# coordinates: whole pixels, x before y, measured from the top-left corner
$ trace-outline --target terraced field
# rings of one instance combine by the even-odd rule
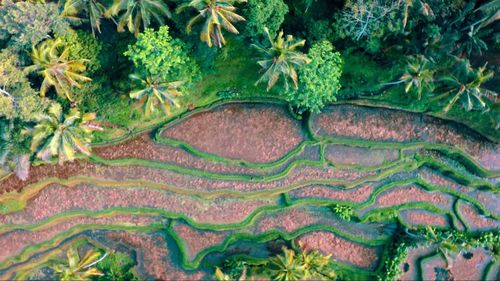
[[[254,103],[230,103],[197,110],[163,127],[117,144],[96,148],[90,160],[57,165],[35,166],[25,183],[10,174],[0,181],[0,279],[23,278],[67,245],[83,240],[103,248],[136,253],[137,270],[141,278],[178,280],[211,278],[214,264],[230,256],[239,255],[262,258],[276,251],[282,243],[296,244],[300,241],[307,247],[331,254],[338,271],[357,279],[373,279],[387,269],[401,227],[410,230],[430,225],[438,229],[493,235],[498,247],[500,220],[500,147],[462,126],[411,113],[347,105],[331,106],[321,114],[310,116],[301,121],[291,118],[282,103],[273,105]],[[475,247],[446,260],[436,245],[415,243],[401,258],[402,280],[435,278],[440,269],[447,269],[457,279],[500,279],[500,263],[494,256],[492,248]],[[339,206],[352,211],[349,218],[335,211]]]

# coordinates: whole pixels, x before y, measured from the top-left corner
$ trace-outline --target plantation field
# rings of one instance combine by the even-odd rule
[[[90,245],[113,252],[135,253],[137,275],[146,280],[161,279],[178,280],[212,278],[214,265],[233,256],[246,256],[258,260],[279,253],[282,245],[296,247],[300,244],[329,256],[338,275],[359,279],[373,280],[376,276],[389,278],[396,271],[401,270],[403,280],[435,278],[443,270],[457,279],[499,279],[500,263],[495,257],[499,241],[500,215],[500,147],[462,125],[415,113],[351,105],[331,105],[319,114],[312,114],[299,121],[290,115],[284,103],[264,102],[222,102],[206,108],[198,109],[161,127],[120,143],[94,148],[91,158],[60,165],[34,166],[27,181],[22,181],[12,174],[5,175],[0,182],[0,279],[26,278],[28,272],[38,278],[51,276],[43,263],[49,259],[63,256],[61,249],[73,244]],[[401,233],[432,225],[437,236],[441,231],[456,230],[453,237],[467,232],[476,238],[462,238],[471,246],[449,257],[431,240],[419,239],[415,233]]]

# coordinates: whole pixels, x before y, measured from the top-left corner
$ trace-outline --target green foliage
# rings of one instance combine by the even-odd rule
[[[296,255],[294,251],[289,249],[283,248],[283,255],[278,255],[275,257],[270,258],[270,264],[268,270],[270,273],[270,277],[274,280],[281,280],[285,281],[294,280],[300,280],[323,279],[326,277],[330,279],[334,278],[335,274],[334,272],[325,268],[325,266],[330,262],[330,256],[324,256],[317,251],[308,252],[304,250],[303,252]]]
[[[11,0],[4,0],[0,5],[0,40],[9,40],[8,44],[19,50],[25,50],[30,48],[53,34],[60,35],[66,34],[70,29],[69,23],[63,17],[59,15],[59,11],[56,3],[46,3],[14,2]]]
[[[143,33],[139,34],[137,42],[129,47],[124,54],[132,60],[137,69],[146,71],[149,75],[162,77],[162,79],[175,80],[183,80],[189,83],[198,75],[199,69],[193,60],[189,58],[185,45],[181,40],[172,38],[169,33],[169,26],[163,26],[157,31],[150,29],[146,29]]]
[[[128,255],[124,253],[120,252],[116,252],[109,255],[104,259],[100,262],[96,266],[99,271],[104,275],[95,277],[94,280],[100,281],[131,280],[139,280],[139,279],[134,269],[135,263],[133,259]]]
[[[263,27],[267,27],[272,37],[275,37],[289,10],[287,4],[285,4],[283,0],[248,0],[247,4],[243,10],[243,12],[247,20],[245,27],[245,31],[248,35],[253,37],[262,36],[267,36]]]
[[[410,57],[404,73],[400,78],[400,81],[405,83],[405,93],[410,93],[411,91],[416,92],[419,100],[422,98],[422,94],[430,94],[434,89],[434,74],[436,69],[432,67],[431,63],[428,59],[423,56],[418,56],[416,57]]]
[[[471,249],[479,247],[489,247],[497,256],[500,246],[500,235],[494,231],[490,232],[475,233],[471,233],[454,230],[440,230],[429,226],[425,228],[414,230],[405,229],[404,232],[396,234],[394,243],[389,246],[381,272],[378,276],[378,280],[398,280],[402,273],[401,264],[406,260],[408,253],[408,249],[413,248],[434,245],[438,245],[438,251],[442,253],[447,259],[466,249]]]
[[[72,19],[79,19],[79,15],[83,12],[86,12],[92,30],[92,34],[95,35],[95,31],[101,32],[100,27],[101,23],[101,19],[104,14],[107,8],[100,2],[102,0],[64,0],[64,8],[62,14],[65,17]]]
[[[81,75],[86,69],[85,64],[88,60],[84,59],[79,59],[73,60],[69,59],[69,49],[63,45],[63,43],[60,39],[54,40],[49,39],[44,41],[37,46],[33,48],[31,56],[34,64],[29,69],[32,71],[36,71],[44,77],[40,90],[40,95],[45,96],[48,90],[52,85],[55,89],[57,94],[66,98],[71,101],[73,100],[71,90],[74,87],[80,87],[79,82],[87,82],[92,80],[85,76]]]
[[[19,122],[14,122],[0,119],[0,168],[9,171],[13,171],[20,180],[25,180],[29,177],[30,161],[29,141],[30,139],[23,127],[23,124]]]
[[[302,110],[309,110],[318,113],[327,104],[336,100],[336,96],[341,87],[340,82],[340,78],[342,73],[343,61],[339,52],[335,52],[332,44],[326,40],[314,44],[307,55],[310,59],[310,63],[299,69],[299,77],[298,90],[285,92],[286,97],[289,102],[296,107]]]
[[[63,110],[59,104],[52,104],[47,113],[42,115],[36,116],[36,124],[33,130],[33,137],[31,145],[31,150],[36,153],[36,157],[46,161],[50,160],[54,156],[58,156],[60,165],[67,160],[71,161],[75,159],[75,152],[79,152],[88,156],[90,152],[91,133],[96,130],[103,130],[93,122],[96,115],[92,113],[80,114],[79,110],[73,109],[66,115],[63,114]]]
[[[168,82],[163,80],[157,76],[149,76],[143,77],[136,74],[130,74],[130,79],[138,83],[139,87],[129,93],[130,98],[137,99],[143,104],[143,107],[147,118],[155,111],[158,106],[169,116],[171,113],[171,105],[177,109],[180,108],[179,98],[183,94],[178,90],[183,83],[183,81],[174,81]]]
[[[335,29],[341,38],[349,38],[355,41],[366,40],[368,48],[374,51],[378,51],[379,40],[385,36],[392,34],[397,34],[403,32],[405,24],[404,19],[404,12],[407,1],[389,0],[347,0],[345,6],[338,18]]]
[[[59,277],[59,280],[64,281],[90,281],[92,276],[100,276],[103,274],[94,267],[95,263],[100,261],[99,259],[101,255],[98,251],[90,250],[84,255],[84,257],[80,259],[79,255],[77,250],[71,247],[66,251],[67,258],[67,262],[58,263],[52,266],[52,267]]]
[[[142,24],[143,28],[146,29],[151,25],[153,19],[159,23],[157,24],[164,25],[164,17],[171,17],[171,14],[167,4],[161,0],[115,0],[113,4],[105,14],[106,17],[110,17],[119,15],[117,29],[118,32],[123,32],[126,28],[136,36],[138,35]],[[124,12],[120,15],[118,14],[122,11]]]
[[[352,220],[351,219],[355,214],[353,208],[350,206],[335,204],[337,205],[333,206],[332,210],[343,219],[348,221]]]
[[[497,94],[494,92],[484,88],[483,84],[493,77],[493,71],[486,69],[486,64],[482,67],[475,69],[471,66],[468,60],[461,60],[452,68],[452,72],[443,76],[439,79],[444,85],[444,89],[448,89],[444,94],[437,97],[437,99],[449,99],[443,111],[448,112],[460,99],[462,102],[462,106],[466,111],[477,110],[485,110],[489,108],[488,99],[489,97],[494,101]]]
[[[98,71],[101,67],[101,63],[99,58],[102,47],[101,42],[88,33],[80,30],[68,33],[64,36],[60,37],[62,43],[68,50],[68,60],[87,60],[86,68],[84,73],[86,76],[90,76]]]
[[[267,89],[268,91],[274,86],[281,76],[283,77],[285,87],[285,91],[289,89],[288,79],[291,79],[296,89],[298,89],[298,76],[296,68],[300,68],[309,63],[310,59],[305,55],[296,49],[305,45],[305,40],[295,40],[292,35],[287,35],[285,40],[283,31],[282,30],[274,40],[270,35],[269,30],[265,28],[266,33],[271,47],[267,47],[259,45],[254,45],[262,55],[262,57],[257,63],[261,66],[264,73],[256,83],[256,85],[262,82],[267,82]]]
[[[204,20],[204,26],[200,34],[200,38],[204,43],[205,41],[210,48],[214,45],[220,48],[226,44],[222,29],[235,34],[239,33],[232,23],[246,20],[244,18],[236,13],[236,7],[233,6],[234,3],[238,3],[247,2],[247,0],[187,0],[185,4],[181,5],[177,10],[177,12],[181,12],[189,7],[197,10],[198,14],[189,21],[186,27],[186,32],[190,33],[194,25]]]
[[[232,259],[225,262],[223,268],[216,267],[215,276],[217,280],[249,280],[260,279],[283,280],[335,280],[336,274],[331,267],[330,260],[331,255],[325,256],[316,250],[312,251],[308,251],[300,242],[300,251],[297,252],[291,249],[282,248],[283,254],[279,254],[262,261],[257,262],[250,260],[246,260]]]
[[[23,67],[17,54],[12,48],[5,48],[0,53],[0,110],[0,117],[4,116],[10,119],[17,118],[23,121],[32,121],[34,115],[43,111],[47,105],[47,101],[39,97],[38,93],[32,88],[27,77],[28,71]]]

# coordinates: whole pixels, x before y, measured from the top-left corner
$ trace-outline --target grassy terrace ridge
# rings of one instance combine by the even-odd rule
[[[141,280],[382,280],[496,280],[500,272],[500,35],[499,0],[442,0],[438,1],[326,0],[5,0],[0,2],[0,280],[62,280],[66,281]]]
[[[310,225],[289,233],[278,230],[272,230],[256,235],[238,231],[253,225],[258,219],[282,210],[291,210],[304,206],[331,207],[339,204],[351,207],[354,212],[373,206],[379,196],[385,192],[412,184],[431,194],[438,192],[455,198],[452,209],[447,210],[426,202],[413,202],[373,209],[356,218],[357,223],[365,224],[397,222],[409,228],[423,226],[410,224],[401,217],[400,212],[404,210],[422,210],[446,216],[449,226],[437,226],[443,229],[471,228],[460,213],[460,202],[469,202],[484,216],[498,220],[500,215],[490,211],[479,200],[452,187],[432,184],[420,176],[384,181],[400,174],[417,172],[424,167],[479,192],[499,194],[499,186],[479,177],[496,179],[500,172],[487,170],[460,148],[445,145],[422,142],[389,142],[353,139],[341,137],[321,137],[311,132],[309,120],[305,121],[307,139],[276,161],[265,163],[257,163],[236,159],[229,159],[197,149],[188,143],[163,137],[163,131],[196,113],[190,113],[172,123],[168,123],[149,134],[155,144],[179,148],[198,158],[214,163],[248,168],[255,172],[268,174],[236,174],[209,172],[167,163],[144,159],[126,158],[110,160],[94,155],[87,161],[104,167],[141,166],[210,180],[237,181],[257,184],[282,180],[301,167],[307,167],[343,171],[376,172],[376,174],[364,176],[358,180],[326,179],[314,179],[262,190],[240,191],[225,189],[211,191],[194,189],[146,180],[114,180],[88,176],[72,176],[65,179],[47,177],[25,186],[20,193],[11,193],[0,195],[0,212],[5,215],[22,212],[39,193],[52,184],[58,184],[71,189],[85,183],[105,189],[133,189],[156,190],[195,198],[209,202],[218,198],[229,198],[250,200],[260,198],[282,198],[281,203],[257,208],[243,220],[237,223],[221,224],[200,223],[184,214],[161,209],[138,207],[114,207],[96,211],[80,210],[71,210],[48,217],[33,224],[0,224],[0,236],[17,231],[33,233],[50,229],[59,224],[78,218],[112,218],[119,215],[141,215],[164,218],[170,222],[162,225],[155,224],[145,227],[136,227],[125,225],[98,225],[88,224],[75,226],[55,236],[51,240],[26,247],[17,255],[0,262],[0,274],[15,271],[16,264],[22,264],[36,254],[48,252],[67,238],[90,229],[148,232],[155,230],[165,230],[176,243],[181,253],[180,264],[186,270],[198,270],[205,257],[213,253],[224,252],[229,246],[241,241],[252,241],[256,243],[263,243],[281,238],[290,241],[314,231],[326,231],[348,240],[368,246],[387,246],[390,236],[377,240],[368,240],[328,225]],[[371,149],[392,149],[398,152],[396,159],[372,166],[336,164],[326,159],[325,155],[328,144]],[[190,260],[184,242],[172,227],[178,222],[185,223],[194,229],[217,232],[232,231],[230,235],[225,237],[222,243],[205,248]],[[340,192],[355,190],[368,183],[378,183],[365,200],[357,203],[343,200],[312,198],[292,199],[289,192],[310,186],[321,185]],[[294,159],[308,147],[320,147],[320,160]],[[464,166],[468,173],[463,173],[462,168],[453,167],[437,158],[427,155],[424,151],[436,151]],[[334,262],[339,270],[349,272],[361,269],[341,262]],[[225,104],[245,104],[248,100],[220,102],[202,109],[206,111]],[[382,270],[384,263],[380,263],[376,272],[360,271],[361,276],[373,276]],[[283,103],[276,101],[279,106]]]

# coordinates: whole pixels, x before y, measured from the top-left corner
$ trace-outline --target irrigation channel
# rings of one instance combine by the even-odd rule
[[[265,258],[280,243],[302,244],[330,255],[338,268],[358,279],[372,279],[383,270],[392,247],[397,225],[410,229],[432,226],[438,229],[454,229],[468,233],[493,232],[498,239],[500,208],[500,145],[488,141],[464,126],[417,114],[392,110],[348,105],[330,106],[322,113],[299,121],[291,117],[283,104],[237,103],[216,105],[187,115],[160,128],[117,144],[96,148],[91,158],[61,165],[33,166],[29,180],[23,182],[11,174],[0,180],[0,279],[22,278],[42,267],[47,259],[59,254],[64,246],[83,241],[106,249],[134,252],[140,277],[148,280],[159,279],[177,280],[211,278],[214,264],[232,255],[244,255]],[[435,278],[436,268],[448,268],[456,280],[499,279],[500,264],[488,246],[467,249],[467,255],[459,254],[448,260],[432,245],[409,248],[400,265],[403,280]],[[339,204],[353,210],[350,218],[343,218],[334,210]]]

